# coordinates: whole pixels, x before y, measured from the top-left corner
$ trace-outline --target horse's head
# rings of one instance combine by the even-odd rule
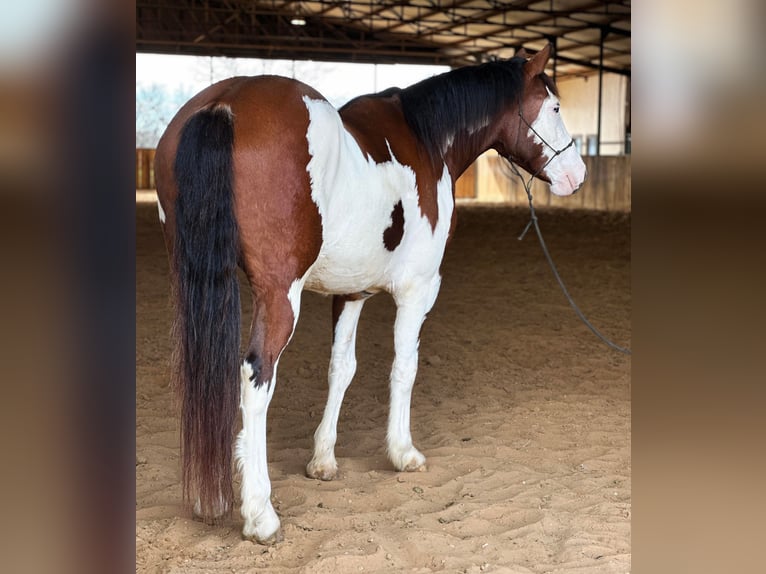
[[[505,116],[495,148],[504,156],[540,179],[550,184],[550,189],[555,195],[564,196],[571,195],[581,186],[586,176],[586,168],[560,115],[560,104],[555,84],[544,72],[552,48],[550,44],[523,63],[523,75],[524,87],[520,101],[513,102],[505,112]],[[526,57],[526,52],[520,51],[516,57]]]

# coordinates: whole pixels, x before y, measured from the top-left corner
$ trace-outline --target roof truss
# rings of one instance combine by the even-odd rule
[[[555,47],[555,72],[558,77],[589,74],[599,69],[629,76],[631,64],[630,37],[630,1],[564,0],[418,0],[407,2],[396,0],[332,0],[302,2],[287,0],[137,0],[136,50],[140,52],[362,62],[440,64],[455,66],[474,64],[494,58],[508,58],[522,45],[532,53],[551,41]],[[290,22],[297,18],[304,20],[306,25],[295,25]]]

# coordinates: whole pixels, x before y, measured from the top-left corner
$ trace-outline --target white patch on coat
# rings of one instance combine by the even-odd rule
[[[302,278],[294,280],[288,291],[287,298],[290,303],[293,314],[293,334],[296,327],[300,312],[301,297],[305,282],[312,268],[309,269]],[[288,344],[292,337],[292,332],[288,340]]]
[[[166,220],[166,216],[161,204],[161,203],[158,198],[157,204],[159,217],[161,224],[164,224]]]
[[[564,124],[563,120],[559,111],[560,103],[556,96],[547,90],[548,96],[544,101],[536,119],[531,125],[534,130],[528,128],[528,135],[533,138],[536,143],[542,144],[542,152],[547,162],[554,156],[554,149],[559,150],[567,146],[572,139]],[[555,195],[564,196],[570,195],[576,191],[585,180],[586,172],[586,166],[573,144],[565,151],[548,163],[544,171],[551,182],[550,189]]]
[[[242,503],[240,511],[244,520],[243,535],[264,542],[279,531],[280,522],[270,501],[271,487],[268,473],[266,443],[266,421],[267,409],[274,393],[277,365],[274,365],[274,374],[270,384],[262,384],[257,387],[252,379],[254,372],[252,365],[246,359],[241,365],[241,386],[240,405],[243,427],[238,436],[236,446],[237,465],[242,477],[241,494]]]
[[[438,271],[443,255],[454,206],[452,183],[446,165],[437,186],[438,219],[435,229],[420,211],[415,173],[411,167],[401,164],[392,152],[391,160],[379,164],[364,154],[353,137],[344,127],[338,112],[326,101],[303,97],[310,116],[307,138],[311,159],[307,167],[311,182],[311,194],[321,216],[323,241],[318,257],[306,281],[305,288],[318,292],[340,294],[384,290],[394,293],[408,289],[413,285],[427,285]],[[392,252],[386,249],[383,242],[383,233],[391,224],[392,209],[400,200],[403,208],[404,230],[401,242]]]

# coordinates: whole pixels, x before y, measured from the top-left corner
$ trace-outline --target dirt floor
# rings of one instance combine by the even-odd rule
[[[136,384],[136,572],[314,572],[318,573],[403,572],[623,573],[631,568],[630,358],[608,349],[577,320],[553,278],[532,231],[521,243],[516,238],[528,219],[524,208],[459,207],[457,233],[444,258],[442,291],[422,331],[419,373],[412,400],[412,433],[416,445],[427,457],[428,472],[395,473],[385,455],[388,373],[393,356],[393,302],[385,293],[368,300],[358,329],[358,372],[347,394],[339,422],[337,451],[341,477],[329,483],[307,478],[304,471],[324,405],[331,336],[330,299],[306,292],[296,334],[281,360],[277,390],[269,412],[268,455],[274,505],[281,518],[285,540],[273,548],[242,540],[238,510],[223,526],[212,527],[193,520],[181,505],[178,426],[168,385],[171,316],[167,264],[155,203],[137,203]],[[621,344],[630,345],[630,215],[550,210],[539,213],[544,234],[568,288],[591,321]],[[248,326],[250,306],[246,296],[244,322]]]

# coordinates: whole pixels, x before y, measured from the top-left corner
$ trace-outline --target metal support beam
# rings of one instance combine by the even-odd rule
[[[558,51],[558,37],[554,36],[548,39],[553,47],[553,63],[552,67],[553,71],[552,76],[554,84],[556,83],[557,79],[557,73]]]
[[[622,69],[603,65],[603,41],[601,45],[602,54],[599,63],[595,64],[589,61],[563,56],[559,56],[559,60],[564,63],[572,64],[595,70],[600,70],[630,77],[631,73],[630,70]]]

